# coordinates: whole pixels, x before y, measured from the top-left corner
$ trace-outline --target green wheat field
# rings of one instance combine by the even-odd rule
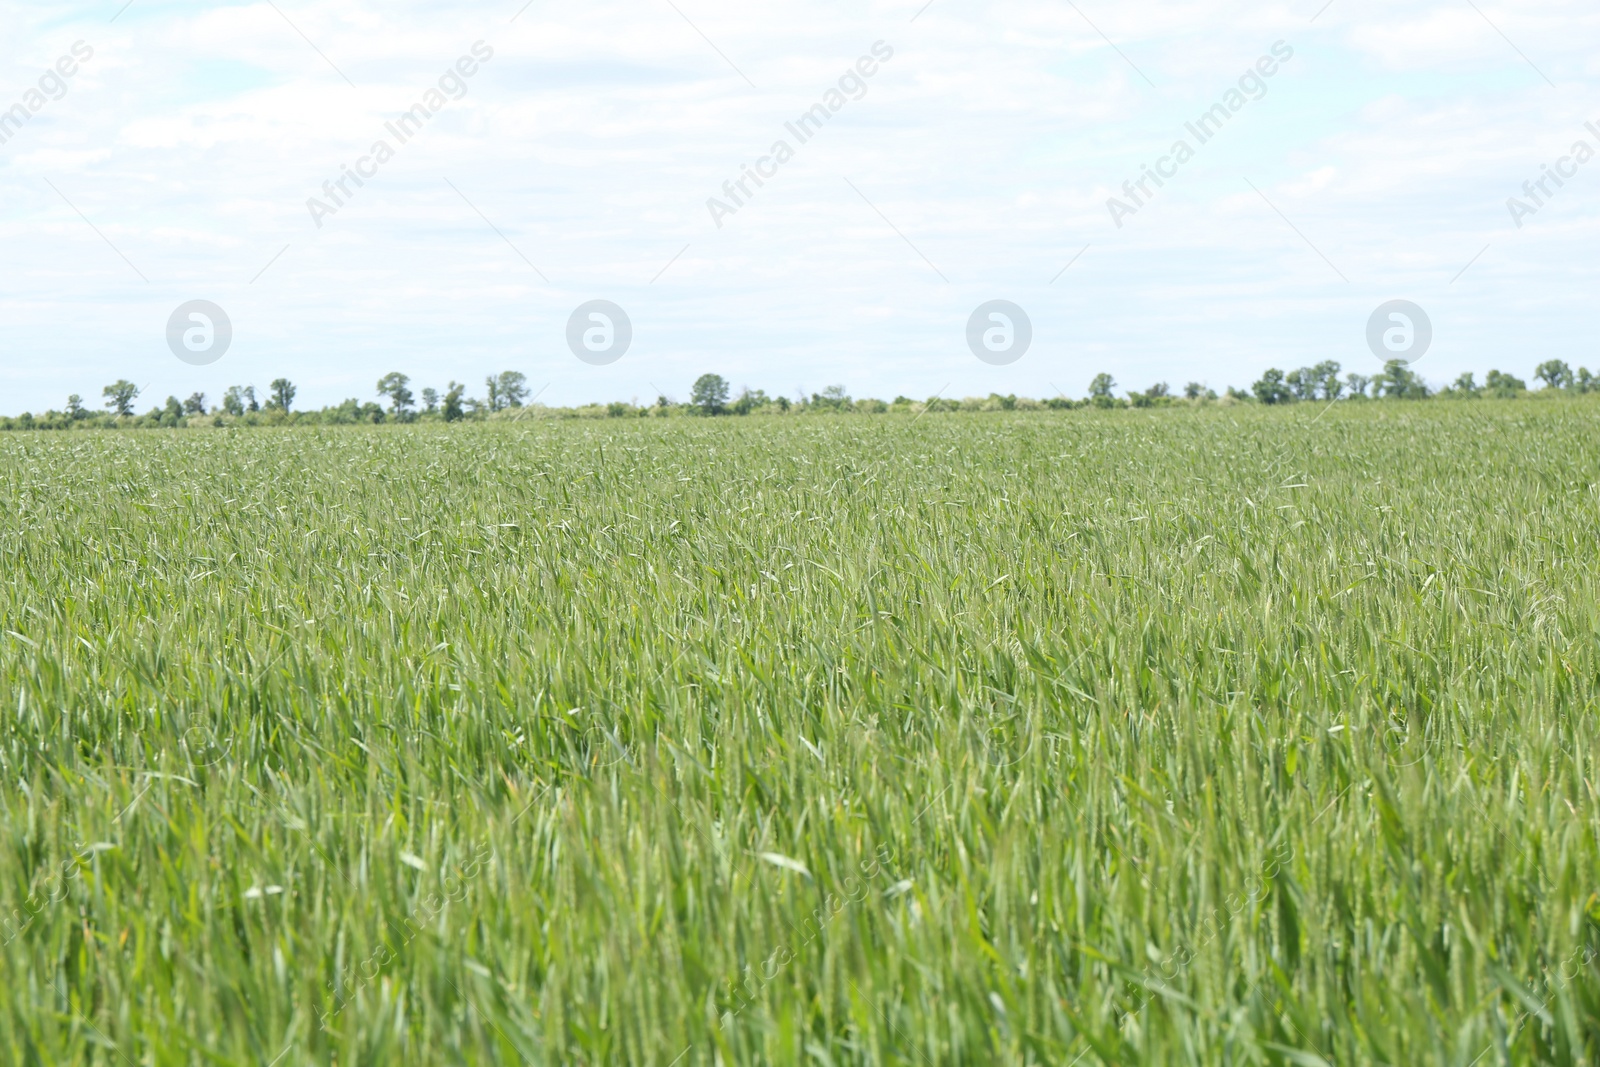
[[[1600,404],[1577,399],[1111,411],[5,434],[0,440],[0,1061],[21,1064],[821,1064],[1595,1064],[1600,1048]]]

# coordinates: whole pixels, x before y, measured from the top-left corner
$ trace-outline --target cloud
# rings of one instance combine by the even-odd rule
[[[42,409],[125,376],[164,396],[290,376],[306,405],[370,396],[377,377],[401,369],[422,386],[518,368],[560,403],[678,391],[705,370],[777,392],[844,382],[858,395],[1013,392],[1079,392],[1100,369],[1135,387],[1160,379],[1245,383],[1264,367],[1334,358],[1361,370],[1365,318],[1380,301],[1405,296],[1429,307],[1439,338],[1419,372],[1441,379],[1492,365],[1526,371],[1546,350],[1580,349],[1590,323],[1600,170],[1584,169],[1528,227],[1513,228],[1503,202],[1582,134],[1591,104],[1600,13],[1574,2],[1480,7],[1506,37],[1458,2],[1335,3],[1313,23],[1318,4],[1159,3],[1154,6],[933,3],[826,3],[754,9],[717,0],[567,5],[502,3],[198,6],[138,0],[112,23],[103,3],[22,4],[0,55],[0,100],[19,95],[77,40],[93,44],[95,60],[0,153],[0,321],[6,325],[1,410]],[[1106,202],[1280,39],[1296,57],[1128,226],[1112,226]],[[719,230],[705,206],[878,40],[895,56]],[[481,39],[495,57],[319,229],[306,207]],[[234,319],[235,344],[219,364],[194,368],[172,359],[162,333],[172,309],[190,299],[216,300]],[[628,356],[606,368],[578,363],[562,340],[571,309],[598,297],[627,307],[636,331]],[[1036,339],[1024,360],[999,368],[973,360],[963,336],[972,309],[997,297],[1028,308]]]

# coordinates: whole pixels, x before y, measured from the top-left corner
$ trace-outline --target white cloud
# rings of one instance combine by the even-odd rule
[[[1493,365],[1524,370],[1553,352],[1580,362],[1590,323],[1600,163],[1585,169],[1519,231],[1503,203],[1586,132],[1600,12],[1565,0],[1482,8],[1515,48],[1466,4],[1338,0],[1313,23],[1317,2],[1248,9],[1213,2],[1055,5],[938,0],[913,22],[919,3],[737,5],[716,0],[661,1],[575,5],[489,3],[322,6],[284,1],[217,6],[138,0],[112,24],[105,4],[23,4],[0,55],[0,102],[16,99],[78,39],[96,49],[68,89],[0,149],[0,321],[5,323],[1,410],[40,409],[124,376],[163,396],[291,376],[309,405],[362,395],[393,368],[433,385],[521,368],[557,403],[677,392],[706,369],[772,392],[842,382],[859,395],[1011,392],[1078,392],[1102,368],[1134,387],[1159,378],[1245,384],[1264,367],[1334,358],[1362,369],[1364,317],[1380,300],[1406,295],[1434,311],[1438,347],[1420,369],[1439,380]],[[1120,230],[1105,206],[1279,39],[1296,49],[1261,100],[1250,103]],[[480,39],[496,54],[318,230],[306,207],[409,106]],[[999,296],[1021,303],[1035,319],[1035,349],[1008,368],[981,364],[966,350],[962,331],[973,306]],[[564,347],[566,315],[594,296],[617,300],[635,321],[634,350],[609,368],[582,365]],[[195,297],[216,300],[235,320],[234,350],[210,368],[182,365],[164,347],[170,310]],[[818,135],[802,146],[784,129],[880,39],[896,53]],[[718,230],[705,204],[782,137],[796,154]],[[115,251],[47,183],[80,208]]]

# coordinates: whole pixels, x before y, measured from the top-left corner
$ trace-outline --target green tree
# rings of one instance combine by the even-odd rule
[[[1579,367],[1574,388],[1581,393],[1588,393],[1597,389],[1597,382],[1600,382],[1600,378],[1596,378],[1586,367]]]
[[[289,411],[296,393],[296,388],[288,379],[280,378],[272,381],[271,385],[272,395],[271,405],[285,412]]]
[[[175,396],[169,396],[161,412],[161,425],[168,427],[176,427],[183,416],[184,412],[181,402]]]
[[[1481,395],[1482,389],[1476,384],[1474,374],[1469,371],[1460,375],[1450,388],[1450,392],[1456,396],[1463,398],[1475,398]]]
[[[1270,405],[1290,403],[1294,398],[1294,394],[1285,383],[1284,373],[1276,368],[1270,368],[1263,374],[1262,378],[1253,384],[1252,389],[1255,396],[1261,403]]]
[[[1092,379],[1089,389],[1090,398],[1097,399],[1104,398],[1111,399],[1117,381],[1109,374],[1103,372],[1098,374]]]
[[[1385,398],[1404,399],[1424,399],[1430,394],[1424,381],[1401,360],[1390,360],[1385,364],[1384,371],[1375,379],[1375,390]]]
[[[1490,396],[1497,399],[1512,399],[1526,391],[1526,383],[1510,374],[1503,373],[1497,370],[1491,369],[1488,373],[1485,385],[1485,392]]]
[[[390,401],[391,411],[397,415],[402,415],[408,412],[414,401],[414,397],[408,386],[410,378],[399,372],[390,372],[377,381],[376,392]]]
[[[1321,399],[1331,401],[1339,399],[1344,387],[1339,378],[1341,366],[1337,361],[1328,360],[1320,362],[1310,369],[1310,375],[1319,387]]]
[[[202,415],[206,414],[205,394],[201,392],[193,392],[183,403],[183,410],[186,415]]]
[[[133,383],[120,379],[116,382],[104,387],[102,392],[105,399],[105,406],[118,416],[130,416],[133,412],[133,403],[141,391]]]
[[[716,374],[704,374],[697,379],[693,385],[691,395],[691,404],[705,416],[720,414],[725,408],[729,395],[729,386],[725,379]]]
[[[819,394],[813,394],[810,399],[810,406],[815,409],[828,410],[836,412],[848,410],[851,404],[851,400],[843,385],[832,385],[827,387]]]
[[[1546,387],[1552,389],[1563,389],[1570,388],[1574,382],[1574,375],[1569,365],[1560,360],[1549,360],[1539,365],[1535,370],[1535,377],[1545,382]]]
[[[497,377],[495,389],[491,391],[497,394],[502,407],[521,408],[529,392],[526,376],[518,371],[504,371]]]
[[[1315,400],[1320,383],[1311,368],[1299,368],[1289,373],[1284,380],[1295,400]]]
[[[1352,397],[1365,398],[1368,394],[1368,389],[1372,380],[1368,376],[1352,372],[1345,376],[1345,387]]]
[[[67,413],[72,420],[80,420],[89,416],[89,412],[83,407],[81,395],[76,394],[70,394],[67,400]]]
[[[442,411],[443,419],[447,422],[460,421],[464,416],[462,401],[465,386],[452,380],[443,399]]]
[[[440,396],[437,390],[431,387],[427,387],[421,390],[421,395],[423,400],[425,413],[434,413],[438,408]]]

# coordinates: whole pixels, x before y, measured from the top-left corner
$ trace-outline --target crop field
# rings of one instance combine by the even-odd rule
[[[24,1064],[992,1064],[1594,1064],[1600,1047],[1600,403],[1576,399],[1066,412],[29,433],[0,435],[0,1062]]]

